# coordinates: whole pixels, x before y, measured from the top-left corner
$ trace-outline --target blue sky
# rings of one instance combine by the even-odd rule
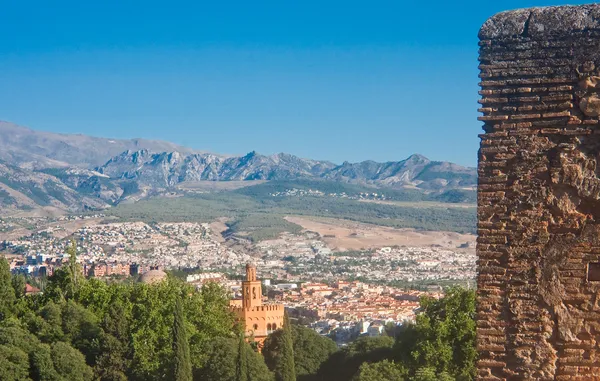
[[[418,152],[434,159],[475,166],[481,123],[477,121],[477,32],[484,20],[498,11],[523,7],[561,4],[550,1],[384,1],[193,1],[20,1],[4,0],[0,18],[0,119],[42,130],[120,138],[140,137],[167,140],[198,149],[229,154],[241,154],[254,150],[266,154],[281,152],[330,161],[399,160]]]

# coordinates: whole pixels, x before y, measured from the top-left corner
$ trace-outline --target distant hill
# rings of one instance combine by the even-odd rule
[[[77,134],[60,134],[41,131],[37,131],[8,122],[0,121],[0,159],[23,168],[36,169],[75,166],[90,168],[101,165],[114,156],[128,150],[135,150],[146,149],[154,152],[171,151],[177,151],[187,153],[191,153],[195,151],[169,142],[140,139],[125,140],[101,138]]]
[[[413,155],[403,161],[382,163],[367,161],[353,164],[347,162],[337,166],[331,162],[306,159],[283,153],[267,156],[252,152],[244,156],[224,158],[210,154],[186,154],[177,151],[173,152],[152,153],[146,150],[124,152],[97,168],[98,172],[107,175],[111,178],[136,180],[143,184],[155,187],[172,187],[187,181],[227,181],[317,179],[398,189],[407,188],[415,188],[424,191],[442,191],[458,188],[473,188],[476,184],[476,170],[445,162],[432,161],[421,155]]]
[[[41,207],[52,207],[67,211],[78,211],[88,209],[102,209],[110,206],[104,201],[95,196],[89,197],[69,187],[54,176],[17,167],[0,160],[0,210],[26,210]]]
[[[475,168],[464,167],[448,162],[432,161],[421,155],[415,154],[404,160],[382,163],[370,161],[337,165],[331,162],[306,159],[284,153],[267,156],[254,152],[241,156],[228,157],[217,154],[202,152],[167,142],[141,139],[122,140],[36,131],[7,122],[0,122],[0,208],[32,208],[49,205],[64,210],[100,209],[127,201],[131,202],[154,196],[185,194],[190,190],[184,185],[198,182],[263,180],[272,182],[303,181],[304,185],[314,182],[322,189],[338,189],[340,184],[354,185],[364,189],[380,189],[389,195],[396,193],[403,200],[437,200],[441,202],[471,202],[477,179]],[[266,186],[256,190],[270,188]]]

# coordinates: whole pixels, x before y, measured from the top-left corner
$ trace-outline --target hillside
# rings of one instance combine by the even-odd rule
[[[87,168],[101,165],[114,156],[128,150],[134,150],[147,149],[153,151],[171,151],[175,150],[191,154],[193,150],[169,142],[140,139],[123,140],[100,138],[77,134],[61,134],[34,130],[4,121],[0,121],[0,159],[17,166],[31,169],[52,168],[74,166]]]
[[[283,153],[267,156],[252,152],[244,156],[224,158],[211,154],[185,154],[179,151],[155,153],[146,150],[124,152],[112,158],[105,164],[97,168],[98,172],[117,179],[131,179],[153,187],[171,187],[187,181],[229,181],[318,179],[348,183],[370,185],[377,187],[401,189],[406,188],[415,188],[425,191],[440,191],[459,188],[474,188],[476,184],[476,170],[451,163],[432,161],[421,155],[413,155],[403,161],[382,163],[368,161],[352,164],[347,162],[337,166],[333,163],[300,158],[296,156]]]
[[[295,190],[342,194],[361,199],[360,193],[385,194],[386,200],[409,201],[472,202],[476,180],[476,170],[447,162],[432,161],[421,155],[415,154],[404,160],[384,163],[369,161],[337,165],[331,162],[307,159],[285,153],[262,155],[254,151],[242,156],[225,156],[197,151],[168,142],[140,139],[122,140],[36,131],[7,122],[0,122],[0,157],[3,179],[0,191],[0,206],[5,209],[23,210],[51,206],[64,211],[76,211],[107,208],[125,202],[133,202],[155,196],[179,196],[201,192],[222,192],[216,187],[201,186],[202,183],[230,182],[243,189],[244,184],[253,185],[258,181],[266,183],[247,192],[282,193]]]
[[[52,207],[67,211],[78,211],[88,209],[103,209],[109,205],[95,197],[88,197],[69,187],[55,177],[44,173],[34,172],[16,167],[0,160],[0,208],[5,211],[9,209],[26,210],[42,207]]]

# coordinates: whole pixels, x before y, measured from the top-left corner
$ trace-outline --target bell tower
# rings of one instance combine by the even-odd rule
[[[264,341],[270,334],[283,326],[285,308],[283,304],[267,303],[263,304],[261,283],[257,279],[256,267],[251,264],[246,264],[246,278],[242,282],[242,303],[240,307],[239,300],[232,301],[231,306],[232,310],[237,316],[239,321],[244,324],[246,337],[258,344],[259,352],[261,349]]]
[[[262,304],[262,292],[261,285],[260,281],[257,281],[256,274],[256,266],[247,263],[246,268],[246,279],[242,283],[242,288],[243,308],[249,308],[263,305]]]

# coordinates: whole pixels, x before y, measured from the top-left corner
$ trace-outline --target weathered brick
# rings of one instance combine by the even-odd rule
[[[487,21],[480,33],[480,101],[485,133],[480,135],[478,199],[477,279],[477,336],[479,355],[476,380],[600,380],[600,284],[587,264],[600,262],[600,130],[600,47],[600,4],[582,7],[545,8],[504,13]]]

